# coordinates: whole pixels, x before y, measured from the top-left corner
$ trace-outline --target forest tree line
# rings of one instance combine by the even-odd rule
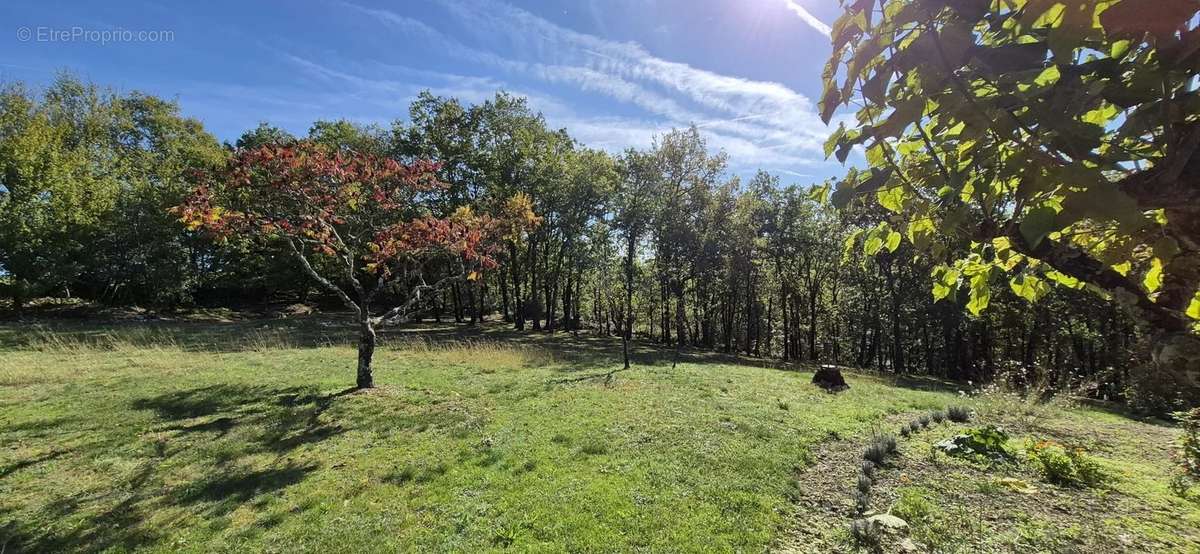
[[[827,183],[787,183],[763,171],[746,180],[731,173],[726,154],[712,151],[696,128],[674,130],[656,137],[651,147],[614,153],[589,148],[553,127],[522,98],[503,93],[475,106],[424,92],[412,104],[407,115],[388,126],[319,120],[300,138],[265,122],[224,145],[172,102],[148,94],[113,92],[67,75],[39,92],[17,82],[0,92],[0,261],[4,291],[15,312],[37,296],[77,297],[108,304],[177,308],[192,306],[253,306],[284,302],[314,302],[337,307],[287,256],[238,239],[214,243],[185,228],[170,211],[194,188],[193,175],[221,165],[235,150],[302,140],[400,161],[436,159],[444,187],[425,199],[425,210],[442,217],[465,205],[494,212],[516,194],[528,199],[542,224],[505,242],[500,267],[473,281],[456,281],[424,304],[422,319],[471,323],[502,320],[517,329],[631,336],[667,345],[802,362],[832,363],[977,382],[995,380],[1053,390],[1082,390],[1097,397],[1122,399],[1145,384],[1131,370],[1145,349],[1142,332],[1115,304],[1085,290],[1056,286],[1034,305],[1008,286],[991,288],[990,308],[975,314],[965,290],[936,300],[929,287],[934,267],[894,233],[860,240],[889,216],[881,207],[863,202],[840,210],[829,206]],[[966,252],[973,246],[966,240],[944,246]]]

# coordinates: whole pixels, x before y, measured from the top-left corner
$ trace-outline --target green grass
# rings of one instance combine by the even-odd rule
[[[894,385],[883,379],[856,375],[848,392],[832,396],[810,385],[811,373],[760,367],[731,358],[693,354],[672,371],[669,353],[640,347],[637,370],[619,373],[609,387],[599,380],[557,385],[553,381],[616,368],[619,345],[605,340],[430,328],[417,338],[391,334],[376,356],[378,389],[351,393],[354,353],[339,330],[314,321],[144,324],[101,328],[82,324],[50,329],[11,324],[0,327],[0,537],[8,552],[98,551],[247,552],[474,551],[509,548],[525,551],[761,551],[775,545],[793,517],[797,471],[809,464],[817,445],[842,438],[849,445],[866,439],[892,414],[942,408],[961,401],[954,393]]]

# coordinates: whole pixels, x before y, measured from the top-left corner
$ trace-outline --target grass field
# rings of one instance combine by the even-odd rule
[[[913,519],[913,537],[923,549],[1067,550],[1093,546],[1190,552],[1200,550],[1200,506],[1169,493],[1167,450],[1175,430],[1084,408],[1030,405],[1015,400],[965,399],[935,383],[851,375],[851,390],[831,396],[809,384],[810,373],[773,368],[738,359],[692,354],[671,370],[669,353],[639,347],[634,371],[618,373],[614,381],[554,382],[614,368],[620,344],[597,339],[432,327],[388,335],[376,358],[378,389],[352,392],[354,352],[340,326],[325,319],[310,319],[216,323],[0,325],[0,539],[6,552],[114,551],[241,552],[475,551],[507,548],[519,551],[823,551],[852,549],[840,503],[849,497],[862,439],[913,413],[963,403],[1015,430],[1016,437],[1038,434],[1085,443],[1113,475],[1104,490],[1069,490],[1038,483],[1038,495],[987,489],[993,472],[924,458],[928,441],[952,433],[948,427],[901,444],[902,458],[884,480],[883,509],[915,496],[929,498],[933,507]],[[965,535],[955,511],[986,501],[996,510]],[[1041,512],[1048,503],[1081,507],[1073,527]]]

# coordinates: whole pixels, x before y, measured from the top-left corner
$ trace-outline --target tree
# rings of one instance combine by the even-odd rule
[[[977,314],[989,305],[992,283],[1008,273],[1012,291],[1033,302],[1048,293],[1051,281],[1069,287],[1088,287],[1116,300],[1152,330],[1153,362],[1160,371],[1200,384],[1200,338],[1194,332],[1200,309],[1200,99],[1195,82],[1200,69],[1200,30],[1195,23],[1200,4],[1192,0],[953,0],[842,0],[846,11],[832,28],[833,54],[826,68],[821,113],[828,123],[839,105],[862,102],[855,123],[840,125],[825,147],[843,161],[853,147],[864,145],[870,170],[850,172],[831,197],[842,207],[865,194],[894,215],[864,235],[864,247],[895,251],[902,233],[920,251],[944,263],[934,271],[934,295],[952,298],[960,287],[967,290],[969,310]],[[939,233],[972,241],[970,250],[959,256],[936,238]]]
[[[426,161],[404,165],[393,160],[303,141],[290,146],[267,145],[237,151],[227,166],[217,174],[202,175],[194,194],[174,211],[191,230],[203,229],[217,237],[248,234],[286,249],[313,280],[335,295],[354,313],[359,331],[357,387],[373,387],[372,364],[378,326],[402,322],[432,293],[453,282],[479,280],[482,271],[496,267],[491,240],[500,224],[489,216],[476,214],[468,207],[460,207],[451,217],[434,217],[421,208],[421,196],[443,185],[434,178],[437,165]],[[374,302],[387,293],[400,293],[402,300],[390,309],[376,311]],[[439,269],[440,278],[430,282],[432,274]],[[314,264],[312,257],[320,257],[325,264]]]
[[[621,233],[625,247],[623,264],[624,294],[621,328],[623,364],[625,369],[630,368],[629,343],[632,338],[634,319],[633,302],[636,258],[639,245],[653,218],[654,208],[652,192],[657,184],[657,175],[654,171],[653,156],[630,148],[625,152],[620,161],[621,178],[615,192],[613,226]]]
[[[164,212],[186,195],[185,175],[191,170],[219,165],[224,155],[215,139],[197,121],[180,117],[177,104],[139,93],[119,95],[63,74],[39,96],[17,83],[0,90],[0,270],[9,275],[14,308],[19,311],[26,297],[54,292],[81,293],[110,298],[128,290],[122,299],[167,304],[185,300],[193,272],[176,227]]]

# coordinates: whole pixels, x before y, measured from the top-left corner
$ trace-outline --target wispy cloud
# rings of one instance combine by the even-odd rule
[[[831,27],[827,25],[811,14],[809,11],[794,0],[784,0],[787,7],[803,20],[807,24],[815,30],[827,37],[831,36]]]
[[[821,145],[829,131],[817,115],[811,100],[782,84],[724,75],[656,57],[636,43],[618,42],[571,30],[498,0],[437,0],[471,34],[470,41],[481,46],[470,46],[416,19],[387,10],[345,4],[408,38],[435,45],[438,51],[459,59],[497,69],[517,79],[569,87],[634,107],[648,115],[646,119],[616,118],[581,113],[555,98],[541,97],[550,110],[537,102],[530,103],[546,112],[551,123],[565,126],[585,143],[612,149],[649,144],[654,134],[670,128],[697,124],[713,147],[726,150],[735,166],[802,167],[824,163]],[[343,80],[360,88],[388,87],[376,76],[359,83],[354,75],[342,75]]]

